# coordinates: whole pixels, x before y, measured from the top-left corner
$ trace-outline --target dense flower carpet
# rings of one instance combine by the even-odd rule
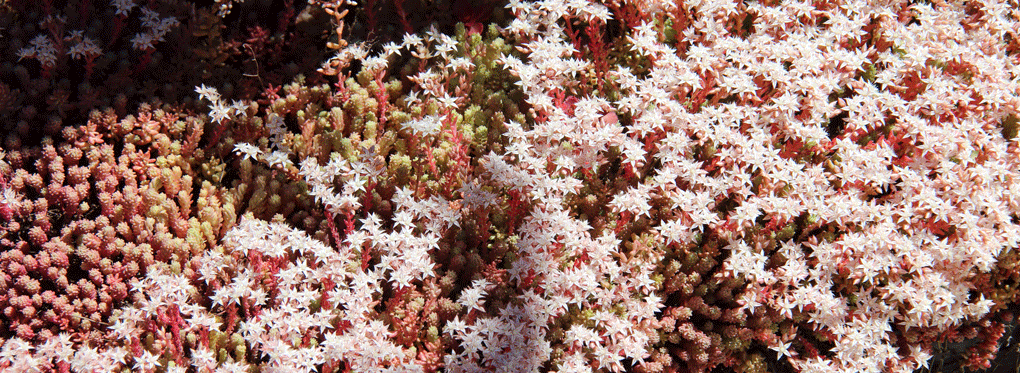
[[[7,0],[0,7],[0,372],[848,372],[1013,371],[1020,277],[1020,5],[1017,1],[777,0],[546,0],[542,1],[308,0],[261,1]]]

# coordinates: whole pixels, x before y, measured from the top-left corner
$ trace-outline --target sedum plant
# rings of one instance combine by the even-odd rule
[[[521,371],[762,372],[790,368],[806,372],[913,371],[927,367],[937,344],[973,339],[963,366],[989,367],[1016,301],[1016,252],[1020,238],[1020,170],[1016,126],[1020,102],[1017,11],[1001,1],[970,4],[843,1],[804,3],[573,1],[509,2],[510,23],[409,33],[376,45],[343,40],[347,2],[323,4],[335,21],[335,53],[312,79],[300,78],[253,101],[232,98],[205,84],[195,89],[209,113],[188,118],[209,128],[208,152],[177,155],[202,182],[197,224],[177,222],[194,258],[175,252],[147,258],[121,299],[106,306],[90,340],[60,326],[39,337],[17,329],[3,344],[0,368],[91,371],[99,366],[144,371]],[[17,152],[5,174],[3,212],[45,231],[39,220],[51,198],[78,194],[58,183],[59,196],[44,196],[24,159],[36,154]],[[125,143],[163,144],[159,132],[170,129],[144,124]],[[35,270],[18,263],[19,279],[14,292],[30,292]],[[148,208],[152,218],[181,215],[170,202]],[[7,245],[24,253],[48,237],[29,230],[30,243]],[[54,169],[51,146],[34,168]],[[120,200],[106,204],[101,215],[118,215]],[[165,188],[153,173],[152,200]],[[43,206],[16,195],[30,189]],[[220,212],[210,204],[216,198],[231,203]],[[18,293],[6,302],[35,301]],[[3,260],[27,260],[12,251]],[[65,202],[66,214],[82,214]]]

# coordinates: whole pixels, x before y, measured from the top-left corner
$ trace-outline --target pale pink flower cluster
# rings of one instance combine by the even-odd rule
[[[910,356],[900,356],[892,331],[920,327],[945,328],[982,317],[993,304],[982,295],[974,295],[973,275],[991,270],[999,253],[1020,243],[1020,228],[1014,218],[1020,211],[1020,166],[1016,139],[1007,140],[1000,135],[1003,118],[1020,110],[1020,61],[999,51],[1004,34],[1018,30],[1017,12],[996,1],[980,4],[984,17],[969,20],[956,5],[910,5],[920,23],[911,26],[896,18],[902,3],[851,1],[821,11],[806,3],[791,2],[772,7],[754,3],[749,10],[757,15],[753,33],[738,38],[723,27],[735,4],[715,1],[684,2],[699,17],[678,37],[691,44],[683,51],[663,43],[664,26],[650,19],[632,31],[633,52],[646,56],[651,66],[640,76],[628,66],[618,66],[610,73],[622,91],[621,98],[611,103],[593,93],[574,104],[572,115],[553,103],[555,93],[577,86],[575,51],[557,22],[579,3],[543,2],[510,5],[519,18],[508,29],[522,39],[527,61],[506,55],[501,63],[522,81],[530,106],[545,119],[529,127],[509,122],[511,164],[495,153],[487,156],[495,181],[525,189],[545,214],[555,214],[563,196],[575,192],[580,180],[533,171],[574,164],[599,170],[609,149],[616,149],[634,169],[654,158],[663,166],[636,175],[645,182],[614,197],[609,207],[636,215],[647,213],[650,198],[667,197],[685,218],[659,222],[663,241],[690,242],[708,227],[728,236],[730,257],[725,264],[732,274],[754,280],[744,296],[750,312],[761,312],[759,294],[765,294],[764,304],[792,318],[795,311],[810,316],[805,326],[833,334],[835,346],[827,359],[799,359],[789,349],[792,334],[771,347],[791,357],[796,367],[811,371],[866,371],[893,367],[908,371],[926,363],[927,352],[914,347]],[[784,243],[786,265],[768,269],[759,241],[747,235],[756,222],[787,221],[805,214],[813,227],[830,226],[841,232],[833,239]],[[880,24],[882,36],[895,44],[889,52],[839,47],[866,34],[862,27],[874,21]],[[708,82],[715,82],[711,95],[731,98],[690,110],[688,98]],[[854,141],[858,136],[885,126],[890,135],[910,138],[906,145],[894,149],[888,141]],[[712,147],[720,170],[708,175],[701,164],[689,162],[696,148]],[[831,154],[824,164],[780,154],[789,143],[799,144],[797,153]],[[565,214],[542,223],[583,237],[584,228],[571,230],[574,218]],[[847,128],[830,140],[825,124],[843,112]],[[967,77],[951,74],[942,67],[950,61],[973,67]],[[523,268],[544,267],[528,255],[531,241],[521,241]],[[634,119],[631,126],[598,120],[605,115],[626,113]],[[716,201],[733,197],[740,205],[721,216]],[[798,18],[827,17],[826,27],[804,27]],[[955,227],[957,239],[945,239],[937,224]],[[831,291],[834,282],[852,284],[855,292]],[[533,252],[543,256],[542,244],[566,239],[544,236]],[[915,73],[924,76],[921,88],[908,88]],[[860,76],[869,68],[875,69],[873,83]],[[652,133],[662,134],[651,147],[644,146]],[[831,98],[849,91],[849,98]]]
[[[40,27],[50,30],[50,35],[41,34],[32,39],[28,45],[18,50],[17,54],[20,60],[28,58],[38,60],[44,69],[53,68],[62,54],[68,55],[75,59],[83,59],[90,60],[95,58],[103,53],[102,49],[98,46],[96,41],[84,35],[84,30],[67,31],[65,36],[61,37],[66,21],[66,17],[54,16],[48,16],[40,23]]]
[[[414,353],[390,342],[388,327],[378,319],[374,308],[381,296],[383,278],[389,277],[400,286],[402,281],[409,281],[432,275],[428,257],[420,256],[436,238],[430,235],[386,234],[380,230],[378,218],[370,217],[364,221],[363,230],[351,235],[338,251],[296,229],[281,223],[269,223],[248,217],[228,233],[224,243],[228,251],[222,254],[214,252],[204,259],[205,267],[200,271],[210,282],[223,284],[213,297],[214,303],[221,307],[231,303],[256,305],[261,309],[256,315],[244,321],[241,333],[252,349],[268,359],[261,369],[281,372],[314,371],[316,366],[324,363],[344,361],[355,371],[377,371],[384,368],[398,368],[403,371],[415,371]],[[396,256],[392,259],[382,258],[388,264],[365,272],[357,265],[357,253],[369,247]],[[341,330],[334,330],[330,321],[338,317],[349,326]],[[257,257],[276,266],[255,265],[249,258]],[[273,289],[265,286],[267,276],[277,285]],[[318,343],[308,344],[308,338],[315,339]]]
[[[160,18],[158,13],[145,7],[140,7],[142,13],[141,22],[146,31],[138,33],[131,39],[132,47],[137,50],[144,51],[150,51],[154,50],[156,44],[163,41],[167,33],[173,28],[181,23],[174,17]]]
[[[37,59],[45,67],[53,67],[56,63],[58,56],[58,51],[56,45],[53,40],[46,35],[41,34],[31,40],[29,46],[23,48],[18,51],[19,60],[27,58]]]
[[[523,191],[535,205],[519,229],[517,245],[518,256],[509,272],[511,282],[520,285],[535,283],[545,290],[543,294],[523,293],[522,298],[534,325],[541,326],[552,322],[572,307],[596,315],[596,329],[580,333],[568,333],[568,337],[588,334],[590,338],[563,341],[571,348],[561,364],[564,371],[574,371],[570,367],[583,369],[584,365],[568,363],[573,360],[590,361],[595,358],[601,368],[617,371],[624,369],[619,360],[627,356],[638,362],[649,355],[646,348],[656,331],[648,327],[662,306],[661,300],[654,292],[656,286],[649,276],[662,253],[648,252],[621,262],[618,258],[621,242],[611,231],[592,238],[590,225],[568,211],[564,198],[568,195],[577,193],[582,181],[575,177],[531,171],[545,168],[557,159],[570,158],[574,163],[566,166],[569,175],[577,171],[578,164],[593,164],[596,160],[583,160],[577,154],[587,148],[593,157],[608,147],[607,138],[588,137],[594,147],[576,141],[574,151],[546,140],[552,120],[544,124],[537,124],[532,130],[525,130],[517,123],[507,123],[511,144],[507,155],[488,154],[483,160],[496,186]],[[587,137],[586,129],[594,129],[589,122],[567,121],[564,115],[563,131],[555,135],[563,139]],[[622,316],[613,314],[612,308],[622,304],[628,312]],[[500,362],[518,365],[532,360],[522,358]],[[500,315],[519,311],[512,309],[503,309]],[[537,370],[537,365],[525,365],[529,371]],[[517,161],[506,161],[509,155]]]

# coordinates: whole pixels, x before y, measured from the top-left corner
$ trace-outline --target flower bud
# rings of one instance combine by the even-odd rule
[[[30,277],[26,275],[23,275],[18,277],[16,284],[17,288],[23,292],[27,294],[32,295],[37,294],[41,290],[39,281]]]
[[[38,270],[38,263],[36,259],[31,255],[26,255],[21,261],[23,266],[24,266],[26,271],[30,272],[34,272]]]
[[[16,329],[16,335],[20,338],[24,340],[31,340],[35,338],[35,333],[29,325],[25,324],[19,324]]]
[[[127,287],[123,282],[115,282],[110,286],[109,293],[114,300],[118,301],[122,300],[126,298],[128,294]]]
[[[35,246],[42,246],[49,240],[44,230],[39,226],[35,226],[30,229],[28,233],[29,238],[31,243]]]

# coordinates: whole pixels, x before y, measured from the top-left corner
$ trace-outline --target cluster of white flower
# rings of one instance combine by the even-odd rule
[[[160,18],[158,13],[145,7],[141,7],[142,15],[141,19],[142,25],[146,30],[137,34],[132,38],[131,42],[134,49],[142,51],[151,51],[155,50],[155,44],[163,41],[167,33],[174,27],[179,26],[179,21],[174,17]]]
[[[271,168],[286,169],[293,166],[290,149],[287,143],[287,132],[286,125],[282,117],[274,113],[269,113],[263,122],[264,129],[268,132],[269,149],[265,150],[256,145],[244,142],[239,142],[234,145],[234,151],[244,157],[241,159],[248,159],[258,162],[263,162]],[[210,101],[209,115],[211,120],[215,123],[222,125],[227,121],[247,117],[250,106],[249,102],[234,100],[229,106],[216,89],[203,84],[195,89],[201,99]]]
[[[313,371],[315,366],[331,361],[345,361],[353,370],[368,371],[375,367],[404,365],[404,369],[414,370],[413,354],[387,340],[390,333],[380,321],[373,318],[375,305],[380,295],[384,268],[363,273],[357,265],[359,252],[373,246],[391,246],[395,254],[421,245],[417,242],[390,240],[374,234],[372,243],[348,241],[337,251],[300,231],[280,223],[268,223],[248,217],[242,220],[238,226],[230,231],[224,241],[229,251],[223,254],[212,254],[204,261],[213,278],[224,286],[222,303],[264,302],[260,315],[246,320],[242,334],[247,342],[269,360],[265,367],[280,371]],[[417,271],[428,266],[420,258],[403,255],[398,259],[412,264],[401,267]],[[363,222],[366,232],[379,233],[370,217]],[[251,282],[267,276],[275,278],[276,287],[267,288],[264,281]],[[339,314],[347,327],[335,330],[331,322]],[[299,342],[307,337],[319,338],[319,343],[311,348]],[[272,266],[254,266],[250,258],[259,258],[276,264]],[[411,275],[420,279],[423,274]],[[258,298],[251,293],[260,292]]]
[[[92,57],[93,58],[102,54],[102,50],[97,46],[95,41],[88,37],[83,35],[83,31],[78,30],[70,32],[68,37],[65,37],[65,41],[69,41],[74,43],[68,50],[67,54],[76,59],[88,58]]]
[[[1013,196],[1020,185],[1016,141],[997,136],[1003,117],[1020,109],[1020,77],[1013,57],[996,52],[1004,34],[1017,28],[1017,14],[988,3],[981,6],[999,10],[979,23],[980,28],[964,32],[962,15],[951,6],[910,5],[923,24],[910,26],[895,16],[902,5],[859,2],[818,10],[809,4],[772,6],[756,4],[746,10],[756,14],[754,32],[744,37],[732,36],[722,25],[735,11],[711,2],[687,2],[698,18],[683,34],[686,51],[664,42],[665,24],[648,20],[629,35],[634,51],[649,60],[649,71],[641,76],[624,65],[612,70],[622,97],[606,105],[581,104],[601,98],[581,98],[569,113],[555,102],[554,94],[577,85],[574,50],[560,26],[571,5],[556,1],[510,4],[518,17],[509,29],[522,39],[528,61],[505,55],[501,63],[519,78],[532,108],[543,118],[526,131],[509,122],[510,153],[518,160],[516,167],[493,154],[487,157],[493,177],[529,187],[538,203],[573,192],[569,188],[547,191],[538,185],[563,185],[542,181],[547,164],[584,164],[595,169],[604,167],[608,149],[617,149],[643,182],[616,195],[610,204],[614,211],[646,214],[655,195],[670,199],[680,217],[660,223],[661,235],[673,242],[688,242],[697,236],[683,231],[712,229],[731,240],[726,266],[734,273],[754,280],[744,296],[752,300],[767,288],[776,297],[766,303],[791,317],[794,310],[808,313],[811,325],[835,336],[836,347],[826,364],[831,370],[856,371],[920,360],[925,351],[915,349],[913,360],[899,356],[891,328],[946,327],[982,317],[992,301],[969,295],[976,289],[969,278],[992,269],[1000,251],[1018,246],[1016,216],[1020,208]],[[843,233],[831,242],[812,241],[791,245],[786,266],[768,269],[766,253],[750,247],[763,241],[747,235],[762,220],[788,221],[804,213],[815,226],[829,225]],[[841,46],[860,38],[871,21],[883,25],[881,36],[896,46],[887,52]],[[886,137],[910,137],[913,145],[894,146],[893,141],[865,141],[864,136],[890,124]],[[832,156],[828,164],[781,155],[784,149]],[[931,69],[950,63],[974,67],[966,82],[942,69]],[[860,292],[851,303],[849,294],[830,291],[833,282],[852,282]],[[633,125],[595,121],[603,113],[630,114]],[[707,90],[711,96],[723,98],[692,109],[687,98]],[[846,117],[843,133],[828,134],[824,125],[842,112]],[[717,171],[705,172],[707,166],[688,159],[710,151]],[[792,20],[821,16],[831,20],[822,27],[802,26]],[[915,99],[907,97],[912,74],[920,74],[924,83]],[[722,217],[717,214],[720,199],[735,199],[739,204]],[[952,241],[932,226],[940,223],[956,227]],[[805,367],[818,362],[794,358],[796,366]],[[861,76],[869,68],[874,69],[874,83]],[[836,265],[849,267],[849,278],[843,278]],[[976,110],[953,113],[955,108],[977,106]],[[909,146],[925,149],[906,157]],[[654,157],[662,166],[643,167]],[[789,352],[789,341],[774,348]],[[541,262],[520,267],[542,268]],[[848,98],[830,99],[848,91]],[[946,40],[957,47],[948,51]]]
[[[433,136],[439,133],[442,127],[442,120],[436,116],[427,116],[420,119],[413,119],[402,124],[403,127],[418,136]]]
[[[46,35],[39,35],[31,40],[28,46],[20,49],[17,53],[19,59],[32,58],[38,60],[42,66],[49,68],[54,67],[62,50],[58,50],[58,45],[63,47],[65,43],[73,43],[64,53],[76,59],[89,58],[95,58],[103,53],[94,40],[84,35],[82,30],[69,31],[63,38],[63,42],[59,42]],[[54,22],[67,22],[63,18],[57,17],[48,17],[42,24]]]
[[[247,116],[248,105],[241,101],[233,101],[230,105],[224,101],[216,88],[203,85],[195,88],[195,92],[199,94],[199,98],[207,100],[211,103],[209,115],[213,122],[217,123],[221,123],[236,116]],[[277,128],[282,128],[282,124],[276,124],[274,120],[271,120],[270,129]],[[274,134],[282,136],[281,130],[276,130]]]
[[[299,173],[311,188],[309,194],[315,197],[318,202],[323,204],[330,213],[337,214],[345,211],[352,212],[360,208],[359,196],[366,192],[366,184],[374,184],[382,174],[384,165],[382,161],[373,149],[364,149],[354,162],[349,162],[338,155],[331,158],[327,165],[320,167],[314,158],[307,158],[301,162]],[[343,186],[339,195],[334,191],[333,182],[336,177],[340,178]]]
[[[39,60],[43,66],[51,67],[55,65],[58,52],[55,44],[47,35],[39,35],[30,41],[30,46],[20,49],[18,52],[19,59],[32,58]]]

